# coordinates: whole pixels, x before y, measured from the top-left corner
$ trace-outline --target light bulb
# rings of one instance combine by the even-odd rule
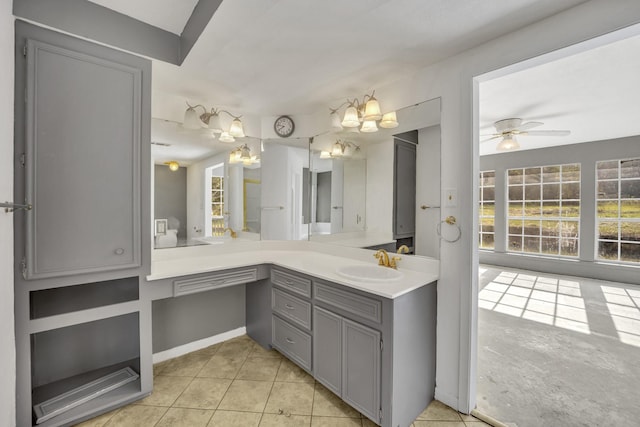
[[[374,120],[365,120],[360,130],[362,132],[369,133],[378,131],[378,129]]]
[[[320,159],[330,159],[331,157],[331,153],[328,151],[321,151],[320,155]]]
[[[199,129],[202,127],[200,123],[201,123],[199,116],[197,112],[194,107],[189,107],[185,112],[183,124],[183,127],[187,129]]]
[[[219,134],[223,132],[222,128],[219,114],[217,112],[210,115],[209,120],[208,126],[210,130],[211,130],[215,133]]]
[[[175,161],[170,161],[166,163],[171,171],[175,172],[176,171],[179,169],[179,163]]]
[[[230,132],[223,131],[219,138],[220,141],[228,143],[235,142],[235,138],[228,133]]]
[[[240,119],[239,118],[235,118],[232,122],[230,128],[229,133],[231,136],[240,138],[245,137],[244,131],[243,129],[243,125]]]
[[[515,136],[511,135],[505,135],[500,143],[496,146],[496,150],[499,151],[506,151],[515,150],[520,148],[520,145],[516,139]]]
[[[346,109],[343,120],[341,124],[344,127],[352,128],[354,127],[358,127],[360,124],[356,107],[352,105]]]
[[[385,128],[394,128],[398,126],[399,124],[397,120],[396,112],[394,111],[384,114],[379,124],[380,127]]]
[[[365,121],[381,120],[382,116],[379,104],[376,98],[372,97],[367,102],[365,106],[365,111],[363,119]]]
[[[331,124],[331,128],[339,131],[343,129],[339,116],[337,112],[338,111],[332,111],[330,114]]]

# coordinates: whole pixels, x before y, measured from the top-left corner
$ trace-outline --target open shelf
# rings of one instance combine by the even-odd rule
[[[138,277],[125,278],[78,285],[40,290],[30,292],[30,319],[37,319],[89,309],[137,300],[139,299],[139,281]]]

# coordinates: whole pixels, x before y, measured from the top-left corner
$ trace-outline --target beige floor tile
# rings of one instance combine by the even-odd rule
[[[130,405],[125,407],[124,407],[113,416],[105,425],[105,427],[152,427],[159,421],[167,410],[167,408],[162,407],[135,405]]]
[[[254,343],[251,339],[244,339],[240,338],[224,342],[221,346],[216,353],[216,355],[228,356],[236,358],[246,358],[253,349]]]
[[[281,354],[275,350],[271,349],[268,350],[259,345],[260,344],[255,343],[248,357],[251,358],[255,357],[268,358],[274,358],[281,359],[283,358]]]
[[[165,360],[167,361],[160,362],[153,365],[153,372],[154,376],[159,375],[161,371],[165,368],[170,361],[171,360]]]
[[[429,405],[415,420],[443,421],[462,421],[462,419],[457,411],[449,407],[438,401],[434,400]]]
[[[201,378],[195,378],[184,391],[180,397],[176,401],[173,406],[176,407],[202,409],[216,409],[231,384],[231,380],[227,379]]]
[[[370,420],[366,418],[363,418],[362,421],[362,426],[365,427],[377,427],[377,424],[374,423]]]
[[[210,358],[210,359],[202,368],[198,374],[198,377],[234,379],[240,370],[245,361],[245,357],[236,358],[217,354]]]
[[[248,358],[243,365],[235,378],[240,379],[262,381],[274,381],[281,361],[280,359],[270,358]]]
[[[459,413],[460,416],[463,421],[470,421],[472,422],[477,421],[475,422],[480,421],[480,420],[476,418],[471,415],[463,414],[464,413]]]
[[[218,343],[196,351],[192,353],[194,354],[198,354],[204,356],[208,356],[209,358],[217,353],[218,350],[222,347],[223,343]]]
[[[349,418],[327,417],[320,417],[314,416],[312,418],[311,427],[361,427],[362,425],[361,419],[357,418]]]
[[[464,422],[460,421],[443,421],[439,420],[431,421],[420,420],[416,420],[413,424],[414,427],[466,427]]]
[[[141,400],[134,403],[134,404],[138,405],[161,406],[168,407],[172,405],[180,395],[187,387],[191,381],[191,378],[183,377],[172,377],[159,375],[154,378],[153,385],[153,391],[151,395]]]
[[[316,382],[315,387],[314,401],[313,408],[313,416],[343,417],[350,418],[355,418],[359,417],[359,413],[326,388],[320,384]]]
[[[266,405],[273,382],[242,380],[234,380],[228,390],[219,406],[219,409],[228,410],[256,412],[262,412]]]
[[[156,425],[156,427],[206,427],[214,412],[213,410],[190,409],[182,408],[169,408],[168,410]]]
[[[303,382],[311,384],[314,384],[315,382],[314,378],[295,364],[286,359],[283,359],[279,369],[276,377],[276,381],[293,382]]]
[[[260,413],[242,412],[217,410],[209,423],[207,427],[258,427],[262,414]]]
[[[117,409],[106,413],[88,420],[79,424],[76,424],[75,427],[102,427],[121,409]]]
[[[311,416],[292,415],[288,416],[285,414],[263,414],[259,427],[309,427],[311,422]]]
[[[159,375],[172,376],[195,377],[198,373],[211,357],[211,356],[205,353],[200,353],[194,352],[169,360],[159,374]]]
[[[264,411],[268,413],[278,413],[282,411],[286,413],[300,415],[311,415],[314,398],[314,385],[305,383],[294,383],[276,382],[273,386],[266,407]]]

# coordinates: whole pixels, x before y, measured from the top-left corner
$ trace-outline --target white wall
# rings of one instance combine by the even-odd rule
[[[466,413],[475,407],[475,381],[476,371],[475,358],[477,343],[474,331],[477,327],[477,277],[478,255],[476,233],[477,225],[478,138],[477,134],[478,112],[474,100],[474,91],[478,90],[473,78],[543,54],[555,51],[610,32],[620,28],[640,22],[640,3],[636,0],[617,0],[613,1],[593,0],[475,48],[422,70],[416,76],[376,89],[377,98],[384,99],[386,108],[398,108],[436,97],[442,97],[441,137],[442,141],[441,188],[456,188],[458,196],[457,208],[441,208],[441,219],[449,215],[455,215],[462,230],[462,238],[454,244],[442,244],[440,254],[440,278],[438,282],[438,297],[436,398]],[[573,51],[585,48],[578,45]]]
[[[13,215],[0,211],[0,325],[0,385],[0,426],[15,426],[15,351],[13,277]],[[13,201],[13,129],[14,55],[14,25],[11,0],[0,0],[0,50],[3,54],[3,58],[0,62],[0,154],[0,201]]]
[[[366,173],[366,227],[367,231],[387,234],[392,236],[393,208],[393,173],[394,145],[392,140],[388,140],[368,145],[366,149],[367,156]]]
[[[187,170],[187,235],[188,239],[205,236],[206,235],[205,212],[205,172],[207,168],[228,161],[228,153],[224,152],[210,157],[188,167]],[[224,191],[229,191],[227,186]],[[225,171],[227,166],[225,163]]]

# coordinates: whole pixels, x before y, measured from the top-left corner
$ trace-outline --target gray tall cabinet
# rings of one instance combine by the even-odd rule
[[[150,76],[150,61],[16,20],[15,127],[15,198],[33,206],[32,210],[15,212],[15,294],[17,369],[17,425],[61,426],[69,425],[137,399],[152,391],[150,321],[151,311],[139,283],[150,270]],[[73,395],[46,407],[38,405],[125,370],[131,381],[67,410],[58,410],[73,399]]]

